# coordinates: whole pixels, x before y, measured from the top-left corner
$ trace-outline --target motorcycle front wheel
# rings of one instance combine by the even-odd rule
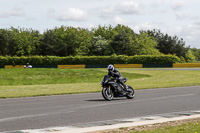
[[[113,99],[114,95],[112,89],[108,87],[104,87],[102,90],[102,96],[103,96],[105,100],[111,101]]]
[[[128,90],[131,91],[127,93],[126,96],[127,99],[133,99],[135,97],[135,93],[134,89],[130,86],[128,86]]]

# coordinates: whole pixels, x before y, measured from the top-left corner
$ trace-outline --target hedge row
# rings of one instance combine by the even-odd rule
[[[123,55],[118,56],[114,55],[115,56],[77,56],[73,57],[71,56],[67,57],[47,56],[40,56],[20,57],[15,57],[5,56],[7,57],[0,56],[0,65],[23,65],[27,63],[31,64],[32,65],[64,65],[83,64],[93,65],[96,64],[162,64],[175,63],[179,63],[181,60],[177,56],[173,55],[163,55],[159,56],[151,55],[146,55],[126,56],[121,56]]]

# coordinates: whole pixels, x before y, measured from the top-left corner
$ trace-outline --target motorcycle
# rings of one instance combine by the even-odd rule
[[[108,75],[106,75],[101,82],[102,88],[103,86],[102,92],[102,96],[103,96],[105,100],[111,101],[114,97],[124,97],[124,96],[128,99],[133,99],[135,95],[135,93],[134,89],[130,86],[128,86],[128,89],[124,89],[124,88],[121,84],[117,82],[117,79],[110,78]],[[122,79],[124,80],[124,83],[129,79],[127,78]]]

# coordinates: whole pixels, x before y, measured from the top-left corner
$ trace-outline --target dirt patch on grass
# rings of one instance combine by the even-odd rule
[[[196,119],[191,119],[176,121],[167,122],[155,124],[146,125],[142,126],[132,127],[119,128],[119,129],[108,130],[93,132],[90,133],[128,133],[134,131],[139,131],[150,130],[154,130],[158,128],[162,128],[161,129],[166,127],[170,127],[168,126],[172,127],[177,126],[188,123],[198,123],[200,122],[200,118],[194,118]]]

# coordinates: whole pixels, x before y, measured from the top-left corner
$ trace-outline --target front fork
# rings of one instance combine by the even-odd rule
[[[111,92],[111,86],[109,85],[105,86],[103,86],[103,88],[107,88],[107,91],[110,96]]]
[[[108,93],[110,96],[111,92],[111,88],[112,87],[108,86]]]

